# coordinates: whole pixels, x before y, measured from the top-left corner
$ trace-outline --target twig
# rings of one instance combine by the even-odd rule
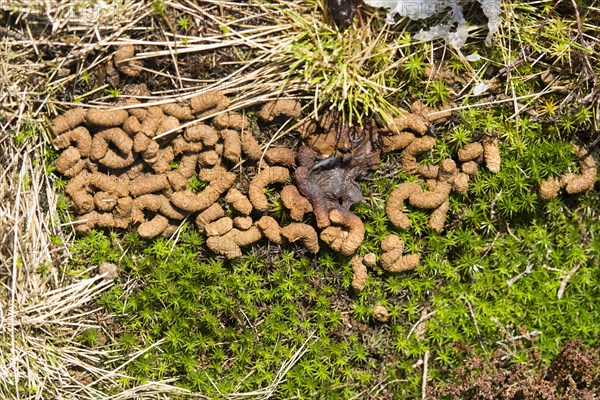
[[[478,323],[476,317],[474,313],[473,308],[470,302],[466,297],[462,296],[462,297],[465,301],[469,309],[470,314],[475,326],[477,332],[478,338],[481,337],[481,333],[478,327]],[[479,343],[482,348],[483,349],[484,349],[482,344],[480,340],[479,339]]]
[[[512,325],[504,326],[496,317],[491,317],[490,320],[497,324],[506,339],[496,341],[496,344],[504,349],[505,353],[501,358],[501,360],[511,359],[515,357],[516,353],[517,353],[516,342],[522,339],[526,339],[531,341],[533,337],[543,334],[541,333],[543,332],[535,330],[519,335],[514,335],[510,332],[508,328],[512,328]]]
[[[493,248],[496,242],[500,235],[500,232],[497,232],[491,244],[487,245],[486,248],[484,252],[479,259],[478,262],[481,262],[489,253]]]
[[[266,387],[251,392],[239,393],[232,393],[225,396],[226,399],[236,399],[241,398],[256,397],[259,399],[267,399],[273,396],[277,388],[285,379],[285,377],[289,371],[300,359],[304,355],[308,349],[307,344],[311,341],[315,333],[313,330],[300,347],[292,356],[291,358],[282,364],[272,382]],[[209,380],[214,384],[209,376]]]
[[[529,274],[532,272],[533,266],[532,264],[527,264],[525,271],[524,271],[520,273],[516,276],[512,278],[507,281],[507,286],[510,287],[520,279],[524,276]]]
[[[582,26],[581,19],[579,11],[576,0],[571,0],[575,13],[579,36],[579,40],[581,45],[583,49],[582,56],[585,62],[585,71],[589,78],[595,76],[594,70],[589,60],[588,55],[586,52],[586,45],[584,41],[583,36],[584,36]]]
[[[412,327],[407,335],[407,339],[408,339],[418,326],[420,324],[430,317],[436,313],[436,311],[433,311],[421,317]]]
[[[561,299],[563,295],[566,288],[568,282],[575,273],[577,272],[581,265],[581,263],[577,263],[565,276],[561,282],[560,286],[557,292],[557,299]]]
[[[399,382],[405,382],[408,380],[399,379],[398,379],[386,382],[384,381],[380,382],[371,389],[370,393],[372,393],[373,397],[374,398],[378,398],[379,393],[385,389],[385,388],[391,384]]]
[[[424,355],[423,368],[423,373],[422,384],[421,388],[422,392],[421,399],[425,399],[426,397],[427,382],[428,368],[429,350],[427,350]]]

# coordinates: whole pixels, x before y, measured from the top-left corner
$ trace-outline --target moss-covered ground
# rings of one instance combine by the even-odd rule
[[[555,169],[559,172],[574,164],[569,145],[559,141],[536,143],[544,126],[538,123],[520,141],[502,146],[503,170],[495,175],[484,171],[473,183],[468,196],[453,196],[448,227],[441,235],[427,228],[428,215],[421,211],[409,211],[414,226],[407,230],[393,229],[386,218],[383,199],[404,176],[390,178],[385,166],[363,186],[368,201],[355,209],[366,223],[367,238],[358,253],[377,252],[381,239],[393,231],[405,240],[408,251],[422,254],[422,263],[413,273],[391,274],[378,269],[372,270],[365,291],[356,294],[351,287],[352,271],[348,258],[323,249],[316,259],[300,248],[255,246],[242,259],[230,262],[216,259],[203,247],[204,240],[192,226],[186,226],[175,246],[165,239],[143,242],[133,234],[96,232],[74,243],[71,267],[83,271],[106,260],[121,265],[126,279],[136,281],[136,290],[127,294],[120,285],[102,297],[100,304],[109,312],[119,315],[117,340],[125,356],[158,342],[162,343],[129,364],[131,374],[137,378],[157,380],[178,375],[180,385],[216,399],[221,394],[251,391],[272,384],[298,349],[306,351],[277,388],[278,398],[414,398],[420,395],[422,376],[418,362],[429,351],[429,380],[451,380],[447,373],[463,361],[453,343],[471,346],[484,353],[501,347],[512,362],[526,361],[528,346],[536,346],[547,362],[557,355],[567,338],[581,338],[593,344],[600,333],[598,298],[600,294],[600,270],[596,262],[600,248],[600,199],[594,191],[575,198],[561,196],[546,203],[537,199],[536,182]],[[391,318],[385,325],[374,320],[373,306],[385,305]],[[561,299],[556,296],[566,273],[578,266]],[[93,345],[96,331],[84,331],[82,339]],[[518,338],[525,341],[523,349],[516,345]]]

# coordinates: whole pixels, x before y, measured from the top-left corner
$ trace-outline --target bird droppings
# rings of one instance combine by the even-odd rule
[[[294,118],[299,116],[301,111],[300,103],[295,100],[291,99],[279,99],[265,104],[258,114],[259,117],[264,120],[269,122],[273,121],[276,117],[282,117]]]
[[[579,174],[567,173],[559,177],[551,177],[541,182],[538,192],[541,200],[549,200],[557,196],[562,187],[569,194],[581,193],[592,189],[596,180],[597,174],[597,165],[592,155],[584,148],[577,145],[573,145],[573,151],[578,161],[579,167]]]
[[[298,192],[298,189],[293,185],[286,185],[281,192],[281,197],[283,204],[290,212],[290,216],[293,220],[297,221],[301,221],[306,213],[312,212],[312,206],[310,202]]]
[[[140,75],[142,70],[142,66],[140,62],[133,59],[135,55],[135,47],[130,44],[125,44],[120,46],[113,56],[113,61],[114,67],[122,73],[128,76],[133,77]]]
[[[289,170],[283,167],[274,166],[272,167],[268,167],[257,174],[250,183],[248,191],[249,199],[255,209],[259,211],[267,211],[268,207],[268,200],[265,191],[266,186],[275,183],[284,183],[288,181],[290,177]]]
[[[500,171],[501,162],[500,153],[498,145],[498,138],[485,137],[483,144],[483,150],[486,166],[491,172],[496,173]]]
[[[116,264],[108,262],[102,262],[98,267],[98,274],[104,278],[104,280],[111,281],[115,280],[119,278],[119,268]]]
[[[351,284],[354,289],[358,291],[362,291],[366,284],[367,278],[368,280],[367,268],[362,257],[359,255],[354,255],[351,260],[351,264],[354,275],[353,274],[353,279]]]
[[[414,176],[417,180],[397,184],[386,201],[386,213],[391,223],[403,230],[411,226],[406,206],[430,210],[429,227],[439,233],[444,228],[452,191],[467,196],[471,179],[483,165],[494,174],[501,166],[498,138],[488,136],[460,147],[454,158],[447,158],[438,164],[422,163],[420,157],[434,148],[436,140],[429,132],[431,125],[445,121],[452,116],[447,109],[433,110],[416,101],[407,113],[394,119],[390,125],[382,127],[370,120],[362,127],[347,125],[335,111],[327,111],[317,120],[307,119],[296,127],[301,143],[296,147],[261,145],[256,130],[257,123],[243,113],[226,111],[232,101],[219,91],[203,92],[187,100],[156,106],[146,106],[135,99],[121,102],[135,108],[91,109],[75,108],[54,119],[50,125],[56,148],[62,151],[56,162],[56,170],[69,179],[65,191],[71,200],[76,217],[75,231],[86,233],[95,228],[137,229],[141,237],[148,238],[172,234],[183,220],[191,217],[199,231],[207,237],[207,248],[228,259],[243,256],[242,248],[260,240],[278,245],[299,241],[309,252],[316,253],[320,250],[319,239],[335,251],[352,258],[355,271],[354,287],[358,290],[364,285],[366,267],[373,268],[379,263],[384,270],[397,273],[415,268],[419,262],[419,254],[403,255],[403,243],[383,246],[381,254],[356,255],[366,235],[363,221],[351,211],[352,205],[364,200],[358,179],[379,167],[381,153],[396,152],[403,172]],[[569,195],[587,190],[593,186],[597,173],[595,160],[583,148],[575,146],[574,151],[579,161],[579,172],[550,178],[540,184],[541,199],[552,199],[563,187]],[[258,114],[258,120],[271,124],[300,116],[301,105],[295,100],[278,100],[265,104]],[[272,190],[280,192],[281,203],[294,223],[286,225],[272,216]],[[315,227],[307,223],[311,214],[315,216]],[[240,165],[245,169],[242,174],[233,168]],[[216,114],[200,122],[192,122],[196,118],[207,117]]]
[[[383,240],[381,245],[382,249],[381,262],[382,268],[390,272],[401,272],[410,270],[416,268],[420,262],[420,258],[418,254],[412,254],[404,255],[404,243],[397,235],[388,235]]]
[[[311,225],[299,223],[293,223],[284,227],[280,231],[281,235],[286,238],[290,242],[301,241],[306,248],[308,250],[312,253],[318,253],[319,249],[318,237],[316,231]]]
[[[389,314],[388,309],[381,305],[378,305],[373,308],[373,314],[376,320],[383,323],[387,322],[389,319]]]
[[[364,255],[362,261],[366,267],[372,268],[375,267],[375,266],[377,262],[377,257],[375,253],[368,253]]]

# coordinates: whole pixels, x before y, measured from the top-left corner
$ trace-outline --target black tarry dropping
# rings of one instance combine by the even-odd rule
[[[373,143],[377,141],[376,128],[371,120],[366,127],[350,126],[343,122],[338,114],[330,110],[319,119],[313,132],[305,136],[305,143],[299,150],[296,157],[298,166],[295,171],[295,181],[300,193],[310,201],[319,227],[323,228],[329,225],[329,212],[335,209],[344,214],[348,213],[352,205],[363,200],[361,189],[356,180],[368,171],[376,168],[380,164],[379,151],[373,148]]]
[[[328,10],[330,17],[335,23],[338,27],[342,29],[348,27],[351,23],[360,3],[360,0],[328,0]]]

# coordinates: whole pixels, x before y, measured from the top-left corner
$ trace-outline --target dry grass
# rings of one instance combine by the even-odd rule
[[[50,398],[54,399],[143,398],[168,398],[183,391],[165,382],[151,382],[123,391],[121,387],[124,376],[117,368],[111,371],[102,368],[113,355],[108,346],[92,350],[77,343],[74,338],[82,329],[101,328],[93,305],[98,296],[112,287],[113,283],[100,277],[64,276],[62,267],[68,256],[69,230],[61,225],[56,214],[57,199],[52,176],[48,174],[44,159],[49,144],[43,126],[45,113],[53,108],[49,101],[63,82],[61,68],[95,47],[86,46],[61,52],[66,37],[73,34],[90,35],[94,32],[108,41],[115,40],[125,30],[131,28],[136,20],[133,15],[143,16],[142,10],[132,2],[123,5],[130,13],[118,13],[119,17],[133,24],[121,27],[114,23],[117,14],[102,14],[94,23],[73,11],[74,2],[46,2],[44,7],[32,2],[1,2],[1,12],[15,6],[21,10],[14,15],[11,27],[2,27],[0,47],[0,125],[3,133],[0,137],[0,275],[2,283],[0,294],[0,398],[7,399]],[[42,59],[50,53],[56,54],[52,60]]]

